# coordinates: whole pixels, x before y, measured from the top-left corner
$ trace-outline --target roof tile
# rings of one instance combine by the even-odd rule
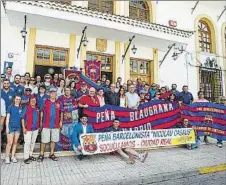
[[[193,31],[181,30],[181,29],[169,27],[169,26],[151,23],[141,21],[124,16],[120,15],[110,14],[97,11],[89,10],[86,8],[79,6],[72,5],[58,2],[54,1],[15,1],[15,2],[29,5],[33,6],[37,6],[43,8],[47,8],[60,11],[68,12],[76,14],[80,14],[86,16],[95,17],[106,20],[119,23],[126,24],[137,27],[141,27],[146,29],[153,30],[173,35],[175,35],[188,38],[189,37],[195,32]],[[7,3],[7,0],[3,2]]]

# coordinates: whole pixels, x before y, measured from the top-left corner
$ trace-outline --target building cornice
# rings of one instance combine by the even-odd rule
[[[181,37],[188,38],[195,33],[192,31],[183,30],[163,25],[151,23],[144,22],[137,20],[135,20],[125,16],[112,14],[109,14],[102,12],[90,10],[87,8],[82,7],[74,5],[67,4],[54,1],[13,1],[16,3],[27,4],[25,5],[35,6],[43,8],[47,8],[49,9],[61,11],[86,16],[97,18],[105,20],[129,25],[134,27],[138,27],[146,29],[160,32]]]

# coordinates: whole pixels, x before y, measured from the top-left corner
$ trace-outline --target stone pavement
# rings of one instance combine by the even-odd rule
[[[21,158],[18,163],[6,165],[2,159],[1,164],[1,185],[49,185],[47,184],[55,185],[81,185],[85,184],[90,185],[95,185],[99,184],[108,185],[127,185],[159,183],[178,177],[198,176],[198,168],[203,167],[218,165],[226,163],[226,146],[220,149],[214,144],[210,145],[202,145],[199,149],[189,150],[182,148],[161,149],[149,151],[149,155],[144,163],[138,161],[133,165],[127,164],[116,155],[109,155],[111,154],[89,156],[80,162],[75,156],[59,157],[59,162],[54,162],[47,158],[44,159],[43,163],[33,162],[27,166]]]

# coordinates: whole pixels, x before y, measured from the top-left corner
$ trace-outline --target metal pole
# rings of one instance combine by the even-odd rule
[[[169,53],[171,51],[172,47],[176,45],[176,43],[175,43],[170,46],[169,47],[168,51],[167,52],[164,56],[162,60],[160,62],[159,67],[160,67]]]
[[[124,54],[123,56],[122,54],[122,62],[123,64],[123,60],[124,60],[130,46],[132,42],[132,41],[135,37],[135,35],[133,35],[133,37],[129,39],[129,45],[128,45]]]
[[[82,36],[80,41],[79,48],[77,50],[77,58],[78,58],[81,46],[85,33],[85,32],[87,28],[87,26],[85,26],[82,32]]]
[[[198,0],[195,5],[192,9],[191,15],[192,13],[193,15],[193,13],[197,6],[199,2]]]
[[[224,10],[221,12],[220,17],[219,15],[217,20],[218,22],[225,11],[226,10],[226,6],[224,6]]]

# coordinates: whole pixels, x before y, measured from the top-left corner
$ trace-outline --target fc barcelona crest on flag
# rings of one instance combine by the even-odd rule
[[[100,68],[101,62],[99,61],[93,60],[89,60],[91,61],[85,61],[85,75],[92,81],[96,83],[99,78],[100,80],[100,71],[101,73]]]

